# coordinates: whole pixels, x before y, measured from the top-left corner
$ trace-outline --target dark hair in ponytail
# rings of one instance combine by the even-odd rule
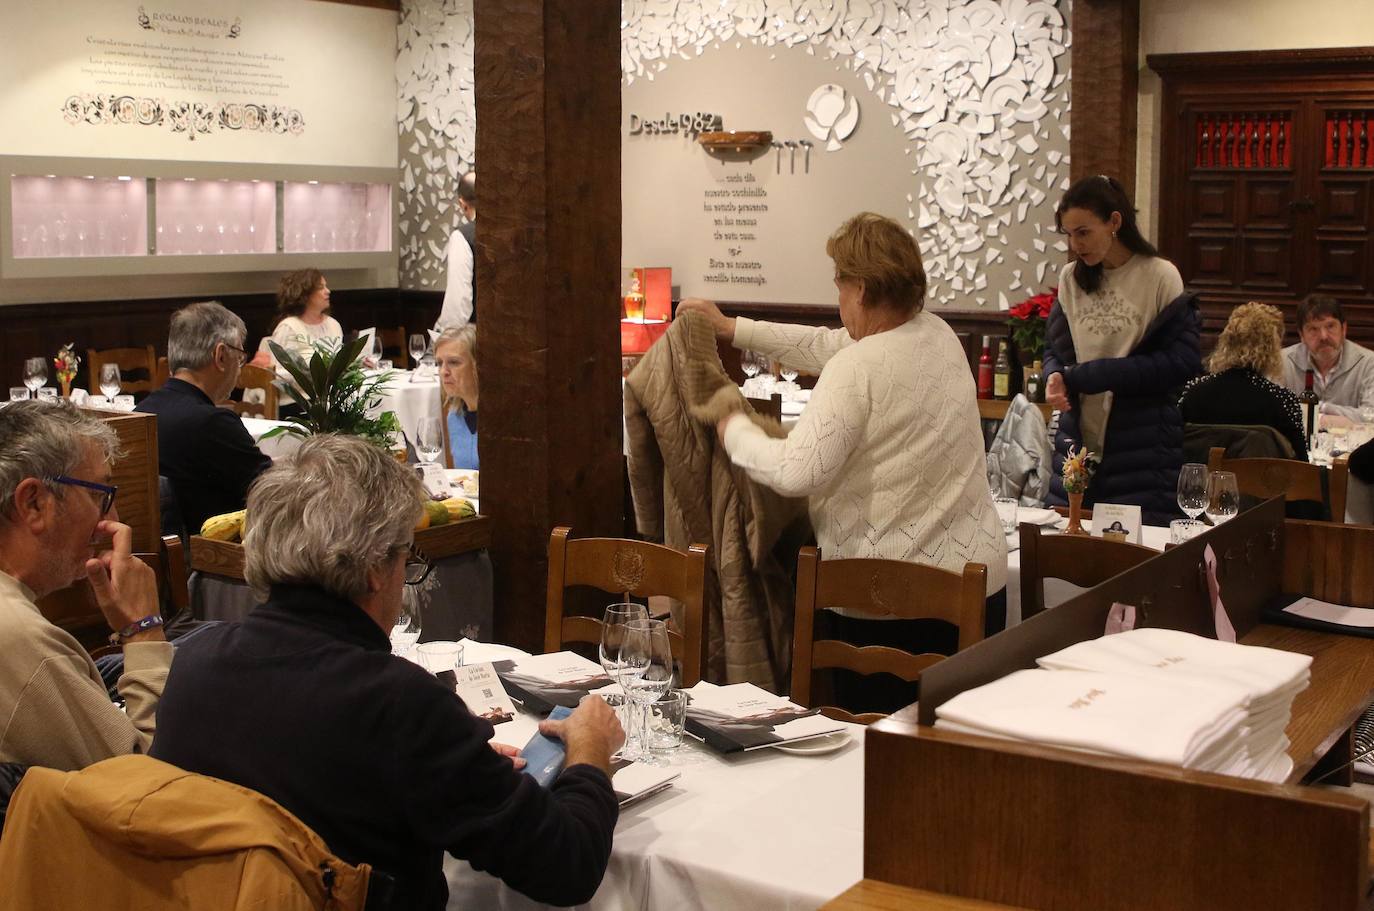
[[[1080,179],[1067,190],[1056,207],[1055,216],[1056,228],[1062,233],[1062,217],[1069,209],[1078,208],[1090,211],[1104,222],[1109,221],[1114,212],[1120,213],[1122,223],[1116,234],[1117,239],[1132,253],[1153,257],[1158,255],[1157,249],[1142,236],[1136,221],[1136,211],[1126,190],[1116,179],[1103,175],[1095,175]],[[1080,259],[1075,263],[1073,274],[1076,284],[1086,292],[1092,293],[1101,286],[1104,265],[1089,266]]]

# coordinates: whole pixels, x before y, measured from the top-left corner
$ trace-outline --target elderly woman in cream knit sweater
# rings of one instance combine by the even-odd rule
[[[792,432],[782,439],[771,438],[741,414],[721,421],[722,440],[732,460],[756,480],[784,494],[809,497],[809,510],[823,559],[866,557],[909,561],[961,572],[966,561],[987,564],[988,596],[987,633],[999,631],[1005,623],[1006,544],[987,486],[974,380],[955,332],[939,317],[923,310],[926,279],[919,251],[911,235],[895,221],[869,212],[850,218],[828,241],[825,249],[834,262],[842,330],[725,317],[713,303],[691,298],[679,306],[708,316],[719,338],[820,376],[809,403]]]

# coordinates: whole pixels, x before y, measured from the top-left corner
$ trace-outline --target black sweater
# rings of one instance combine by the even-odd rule
[[[449,688],[412,662],[391,656],[388,636],[359,607],[311,586],[276,586],[269,599],[242,622],[194,639],[179,649],[160,704],[152,755],[182,768],[240,784],[271,797],[311,827],[344,861],[368,863],[396,878],[394,909],[443,909],[448,896],[441,855],[446,850],[538,901],[564,905],[587,902],[598,888],[609,859],[619,806],[606,774],[588,765],[571,766],[547,792],[490,748],[491,724],[472,715]]]
[[[1188,384],[1180,398],[1179,405],[1185,422],[1192,424],[1248,425],[1272,427],[1289,441],[1298,460],[1307,460],[1307,447],[1303,438],[1301,412],[1296,397],[1288,390],[1273,383],[1250,368],[1237,367],[1225,371],[1196,378]]]

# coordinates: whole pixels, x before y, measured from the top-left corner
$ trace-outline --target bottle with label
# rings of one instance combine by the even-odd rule
[[[1010,397],[1010,381],[1011,367],[1006,342],[1001,342],[999,346],[999,351],[994,368],[994,399],[1005,400]]]
[[[991,338],[984,335],[982,343],[982,350],[978,365],[977,380],[977,398],[982,399],[991,399],[993,392],[993,363],[990,350]]]
[[[641,290],[640,271],[637,269],[632,272],[630,291],[623,297],[623,319],[635,322],[643,322],[645,314],[645,297]]]
[[[1312,436],[1317,430],[1317,409],[1319,400],[1314,390],[1314,372],[1311,368],[1305,372],[1305,388],[1297,397],[1302,411],[1304,440],[1311,446]]]
[[[1028,400],[1037,403],[1043,401],[1043,372],[1042,361],[1037,358],[1033,363],[1032,370],[1026,381],[1026,388],[1025,393]]]

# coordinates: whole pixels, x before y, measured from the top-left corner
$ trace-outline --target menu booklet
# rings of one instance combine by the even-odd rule
[[[703,681],[686,691],[689,695],[685,726],[687,730],[721,753],[746,751],[800,741],[845,730],[843,725],[819,714],[819,710],[805,708],[749,683],[718,686]]]
[[[494,667],[511,696],[523,704],[524,710],[537,714],[545,714],[557,706],[576,708],[582,697],[613,683],[600,665],[572,652],[565,651],[494,662]]]
[[[626,807],[666,790],[680,777],[680,772],[668,768],[618,760],[612,764],[612,785],[621,807]]]

